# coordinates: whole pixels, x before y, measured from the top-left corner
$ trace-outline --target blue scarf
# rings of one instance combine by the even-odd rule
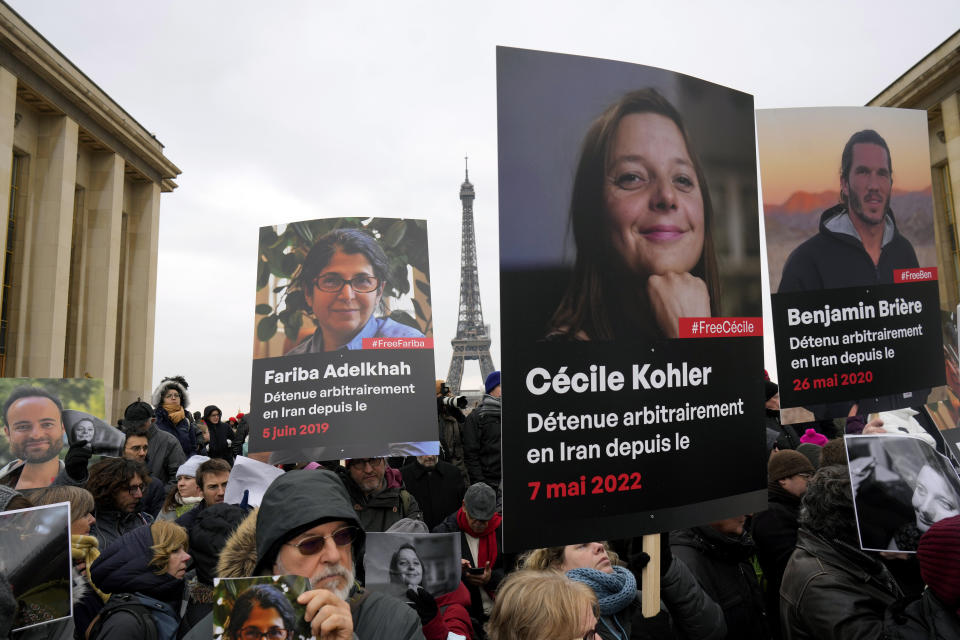
[[[572,569],[566,572],[567,578],[586,584],[597,596],[600,614],[604,616],[612,616],[623,610],[633,602],[637,594],[636,578],[628,569],[616,565],[612,574],[605,573],[595,569],[583,568]]]

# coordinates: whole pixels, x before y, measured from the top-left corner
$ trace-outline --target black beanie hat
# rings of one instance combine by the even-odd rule
[[[773,396],[777,394],[779,389],[777,384],[767,379],[765,382],[765,400],[770,400]]]

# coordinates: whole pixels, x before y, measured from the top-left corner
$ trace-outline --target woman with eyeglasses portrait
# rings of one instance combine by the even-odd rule
[[[317,328],[313,334],[288,351],[286,355],[333,351],[341,349],[355,350],[363,348],[362,343],[363,338],[388,337],[424,337],[420,331],[386,317],[377,317],[383,314],[382,298],[389,267],[388,258],[374,237],[365,231],[358,229],[337,229],[319,237],[307,255],[294,282],[302,291]]]
[[[230,615],[225,635],[228,640],[287,640],[292,637],[296,626],[296,615],[292,605],[285,595],[276,587],[266,584],[257,584],[247,589],[238,596]]]

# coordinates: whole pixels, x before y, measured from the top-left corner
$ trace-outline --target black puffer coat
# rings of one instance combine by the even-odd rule
[[[460,470],[452,464],[439,460],[435,467],[428,469],[415,460],[401,468],[401,472],[406,489],[415,497],[423,513],[423,518],[429,530],[435,528],[446,516],[457,511],[461,505],[466,489]]]
[[[750,557],[754,551],[752,540],[747,533],[735,538],[722,534],[709,527],[697,527],[692,529],[673,532],[670,539],[672,552],[688,566],[707,595],[719,605],[723,611],[728,633],[726,637],[732,639],[767,639],[771,637],[764,609],[762,593]]]
[[[153,556],[151,547],[154,543],[151,528],[146,526],[123,535],[118,543],[108,547],[90,567],[92,581],[102,592],[114,594],[140,594],[156,600],[166,605],[165,615],[176,616],[179,611],[184,591],[184,581],[167,574],[157,575],[149,564]],[[119,613],[110,618],[102,629],[101,637],[112,638],[135,638],[141,635],[138,621],[131,614]]]
[[[222,415],[222,411],[213,404],[204,408],[203,419],[207,426],[209,434],[208,453],[209,457],[214,458],[219,458],[225,460],[232,465],[235,457],[231,442],[237,437],[229,422],[223,420]],[[210,414],[214,412],[220,413],[220,420],[216,423],[212,423],[209,419]]]
[[[485,395],[482,400],[480,406],[467,417],[462,427],[464,461],[469,475],[470,483],[484,482],[496,490],[500,486],[502,474],[501,467],[501,398]]]

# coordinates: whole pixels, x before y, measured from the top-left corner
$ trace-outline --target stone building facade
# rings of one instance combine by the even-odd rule
[[[929,140],[938,262],[941,266],[938,274],[941,304],[944,311],[955,311],[960,303],[960,275],[958,213],[960,209],[960,31],[957,31],[869,102],[867,106],[894,107],[926,110],[928,117]]]
[[[7,377],[91,377],[104,379],[106,418],[113,421],[130,401],[149,394],[152,378],[160,195],[177,188],[173,180],[181,171],[164,155],[162,144],[7,5],[0,4],[0,194],[9,194],[0,207],[0,246],[5,252],[0,265],[0,375]]]

